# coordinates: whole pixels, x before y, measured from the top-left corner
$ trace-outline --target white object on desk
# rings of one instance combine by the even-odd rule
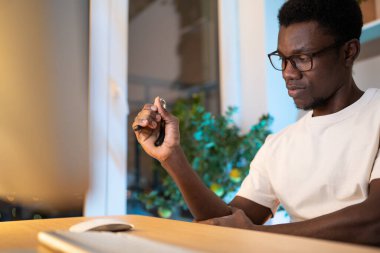
[[[133,225],[126,222],[122,220],[105,218],[100,218],[98,219],[93,219],[81,222],[74,225],[69,228],[69,231],[79,233],[89,231],[99,231],[116,232],[127,231],[133,229],[134,227]]]
[[[185,253],[196,252],[189,249],[163,243],[139,237],[123,232],[116,233],[110,232],[90,232],[76,233],[65,231],[49,231],[47,232],[38,232],[38,239],[40,243],[54,250],[65,253],[111,253],[134,252],[142,253],[151,252],[179,253],[183,252]]]

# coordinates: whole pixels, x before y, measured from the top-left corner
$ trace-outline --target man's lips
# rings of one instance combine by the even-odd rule
[[[305,89],[304,87],[296,86],[287,86],[288,91],[288,95],[293,98],[298,97],[300,93],[302,93]]]

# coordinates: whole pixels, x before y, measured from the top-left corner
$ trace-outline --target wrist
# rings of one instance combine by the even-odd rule
[[[176,145],[170,148],[172,150],[168,153],[170,154],[163,159],[159,161],[163,167],[169,166],[174,163],[184,155],[182,148],[181,149],[180,145]]]
[[[181,167],[181,164],[182,166],[184,162],[187,163],[186,157],[182,149],[179,145],[172,147],[172,152],[169,153],[171,154],[164,159],[160,161],[161,165],[166,169],[168,170],[172,170],[177,167]]]

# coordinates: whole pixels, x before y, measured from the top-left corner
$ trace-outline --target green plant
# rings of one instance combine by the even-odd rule
[[[205,110],[202,104],[202,96],[195,96],[190,100],[178,100],[175,104],[172,111],[180,120],[181,145],[193,168],[202,179],[205,184],[220,197],[226,200],[236,192],[242,181],[249,171],[249,163],[255,155],[262,145],[265,139],[270,132],[269,127],[273,119],[268,115],[263,115],[257,124],[253,126],[248,133],[242,135],[240,129],[233,121],[232,116],[238,109],[230,107],[224,116],[215,116]],[[171,178],[158,162],[154,162],[154,169],[159,175],[159,186],[146,193],[142,193],[137,196],[147,209],[158,209],[158,215],[165,217],[169,217],[178,210],[187,210],[187,207],[178,189]]]

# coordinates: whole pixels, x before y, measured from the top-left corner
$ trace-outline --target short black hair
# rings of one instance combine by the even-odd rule
[[[281,8],[278,15],[278,18],[280,26],[288,27],[289,25],[302,22],[316,21],[320,25],[327,30],[328,33],[335,37],[336,43],[343,43],[351,39],[359,39],[361,34],[363,23],[362,13],[359,5],[356,0],[288,0]]]

